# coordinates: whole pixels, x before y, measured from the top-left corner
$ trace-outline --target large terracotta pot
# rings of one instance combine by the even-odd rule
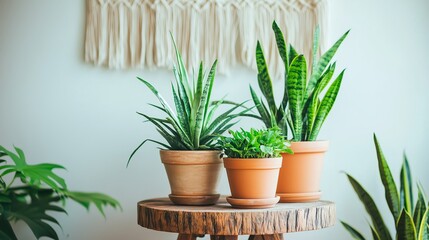
[[[225,158],[224,163],[227,173],[230,188],[232,196],[227,198],[227,200],[232,206],[240,208],[265,208],[274,206],[280,199],[276,196],[276,187],[280,169],[282,162],[282,158],[255,158],[251,159],[231,158]]]
[[[283,158],[283,162],[279,177],[277,188],[277,195],[280,196],[280,202],[307,202],[319,200],[321,195],[320,186],[320,181],[323,165],[323,161],[325,153],[328,149],[329,143],[328,141],[312,141],[308,142],[291,142],[291,148],[295,154],[290,154],[286,153],[282,154]]]
[[[216,203],[220,196],[217,191],[217,187],[219,180],[220,171],[222,167],[221,151],[187,151],[165,150],[160,150],[161,161],[164,164],[170,185],[171,190],[170,199],[173,203],[183,205],[211,205]]]

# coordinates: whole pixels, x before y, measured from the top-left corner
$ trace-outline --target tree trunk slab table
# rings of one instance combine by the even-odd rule
[[[138,224],[146,228],[161,231],[179,233],[178,240],[194,240],[198,237],[202,237],[207,234],[211,235],[211,240],[234,240],[238,239],[238,235],[250,235],[249,240],[283,240],[283,233],[316,230],[332,226],[336,223],[336,211],[334,202],[324,201],[320,201],[308,203],[278,203],[275,207],[266,209],[240,209],[232,208],[222,196],[216,205],[208,206],[183,206],[175,205],[167,198],[161,198],[145,200],[138,203]]]

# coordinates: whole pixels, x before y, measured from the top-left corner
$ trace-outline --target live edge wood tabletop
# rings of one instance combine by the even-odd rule
[[[256,240],[283,240],[283,233],[316,230],[335,225],[336,217],[335,203],[327,201],[320,201],[308,203],[278,203],[275,207],[266,209],[239,209],[233,208],[226,202],[223,196],[216,205],[208,206],[183,206],[175,205],[167,198],[161,198],[144,200],[138,203],[138,224],[146,228],[161,231],[179,233],[178,240],[193,240],[198,237],[202,237],[207,234],[211,235],[211,240],[233,240],[238,239],[238,235],[250,235],[249,239]]]

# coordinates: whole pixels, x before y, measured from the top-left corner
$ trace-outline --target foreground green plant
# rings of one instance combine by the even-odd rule
[[[341,83],[344,74],[344,70],[338,75],[328,89],[325,94],[321,94],[329,84],[334,74],[336,63],[330,63],[332,58],[343,41],[350,31],[348,31],[325,53],[317,60],[319,48],[319,28],[317,27],[314,33],[311,74],[307,72],[307,63],[304,55],[298,54],[292,45],[286,45],[282,31],[274,21],[272,27],[273,28],[280,56],[284,63],[285,70],[284,81],[284,94],[280,105],[275,104],[271,78],[267,66],[263,51],[259,42],[257,43],[256,52],[256,60],[258,71],[258,85],[266,101],[261,100],[250,85],[250,90],[253,101],[258,111],[260,120],[262,120],[267,128],[278,126],[282,131],[286,138],[288,137],[288,125],[291,130],[293,141],[315,141],[322,126],[336,99]]]
[[[404,160],[400,174],[400,184],[399,193],[387,162],[384,156],[381,148],[375,135],[373,136],[377,154],[380,177],[384,187],[386,200],[395,222],[396,235],[396,239],[401,240],[429,240],[429,206],[422,188],[418,183],[417,185],[418,191],[418,195],[415,205],[413,199],[413,189],[412,176],[407,158],[404,154]],[[358,181],[354,179],[351,175],[347,174],[348,179],[365,208],[371,220],[370,226],[372,234],[374,240],[390,240],[392,237],[374,201],[370,195],[361,185]],[[360,232],[345,222],[341,222],[354,239],[362,240],[366,239]]]
[[[65,180],[53,172],[54,169],[64,169],[62,165],[45,163],[33,165],[28,164],[23,151],[15,146],[16,153],[8,150],[0,145],[0,239],[9,240],[16,240],[17,237],[11,225],[12,222],[22,221],[26,223],[37,239],[43,237],[47,237],[58,240],[58,236],[51,224],[61,225],[52,215],[47,212],[61,212],[66,213],[64,208],[65,200],[70,199],[80,204],[89,210],[90,205],[94,205],[104,217],[104,207],[109,206],[116,208],[120,208],[119,202],[107,195],[100,193],[91,193],[68,191]],[[22,185],[16,185],[17,181],[21,181]],[[5,157],[9,158],[12,162],[6,160]]]
[[[280,157],[282,152],[292,153],[289,142],[284,140],[280,129],[276,127],[270,129],[256,130],[252,128],[248,131],[243,130],[235,131],[230,130],[231,137],[221,136],[218,142],[219,146],[223,149],[226,155],[231,158],[271,158]]]
[[[214,149],[215,141],[218,137],[237,122],[230,122],[237,117],[245,115],[250,109],[241,110],[240,112],[234,113],[235,110],[243,106],[243,104],[233,104],[234,106],[215,118],[214,115],[219,106],[228,102],[223,101],[211,102],[211,95],[216,71],[217,61],[214,62],[208,74],[204,73],[203,63],[200,64],[197,78],[189,79],[188,74],[184,65],[181,55],[177,49],[175,42],[172,40],[174,45],[177,61],[177,67],[173,68],[175,80],[171,87],[174,101],[175,112],[152,84],[140,78],[137,78],[147,86],[152,93],[157,97],[161,105],[160,106],[149,104],[161,111],[167,116],[164,118],[158,118],[149,116],[143,113],[138,113],[155,126],[157,130],[168,143],[164,143],[150,139],[145,139],[132,153],[127,164],[128,165],[131,159],[138,149],[148,141],[154,142],[167,149],[174,150],[201,150]]]

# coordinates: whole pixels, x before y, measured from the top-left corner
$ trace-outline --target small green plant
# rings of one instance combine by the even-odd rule
[[[334,74],[336,63],[334,62],[330,64],[331,60],[339,47],[350,31],[348,31],[325,53],[317,60],[317,53],[319,50],[319,27],[316,28],[314,35],[312,54],[312,60],[311,74],[307,72],[307,63],[305,58],[302,54],[298,54],[292,45],[287,46],[282,31],[274,21],[272,27],[273,28],[280,56],[284,63],[285,70],[284,81],[284,94],[281,103],[277,107],[274,97],[271,78],[267,66],[263,51],[259,42],[257,43],[256,52],[256,60],[258,71],[258,82],[260,90],[265,98],[265,102],[259,98],[254,90],[250,85],[250,90],[253,101],[258,111],[260,120],[262,120],[267,128],[278,126],[282,131],[286,138],[288,137],[288,125],[292,133],[292,141],[315,141],[322,125],[331,109],[334,103],[340,87],[344,72],[344,70],[337,76],[324,95],[322,94],[324,90],[329,84]]]
[[[405,155],[400,174],[400,183],[399,194],[396,184],[378,141],[374,134],[374,141],[377,154],[380,177],[384,187],[385,197],[395,223],[396,235],[396,239],[401,240],[429,240],[429,206],[422,188],[419,184],[417,184],[418,192],[416,203],[414,205],[413,196],[413,188],[412,177],[408,161]],[[351,175],[347,174],[348,179],[354,189],[360,200],[364,205],[367,212],[370,217],[372,224],[370,224],[371,233],[374,240],[391,240],[392,237],[374,201],[370,195],[361,185],[358,181],[354,179]],[[345,222],[341,222],[354,239],[362,240],[366,239],[360,232]]]
[[[289,142],[285,141],[280,129],[277,127],[261,130],[256,130],[252,128],[248,131],[243,130],[235,131],[230,130],[231,137],[221,136],[218,142],[219,145],[224,151],[227,156],[233,158],[271,158],[280,157],[282,152],[292,153]]]
[[[49,212],[61,212],[66,213],[64,208],[65,200],[70,199],[82,205],[88,210],[90,205],[94,205],[104,217],[104,207],[109,206],[115,208],[120,207],[119,202],[107,195],[100,193],[91,193],[71,191],[68,190],[65,180],[53,172],[54,169],[64,169],[62,165],[45,163],[33,165],[28,164],[23,151],[19,148],[15,147],[16,154],[0,145],[0,239],[9,240],[16,240],[17,237],[10,223],[20,221],[25,222],[34,234],[36,238],[47,237],[58,240],[58,236],[54,228],[48,223],[61,225]],[[5,160],[6,157],[12,160],[12,164]],[[18,179],[22,184],[16,185]]]
[[[157,130],[168,143],[164,143],[150,139],[144,140],[132,153],[127,164],[128,165],[131,159],[138,149],[148,141],[154,142],[167,149],[174,150],[199,150],[214,149],[216,144],[215,140],[223,133],[238,122],[232,122],[236,117],[245,115],[250,109],[246,108],[237,113],[233,112],[238,108],[243,107],[244,103],[240,104],[235,104],[229,109],[215,118],[214,115],[219,106],[225,103],[232,103],[227,101],[222,101],[211,102],[211,96],[215,75],[217,61],[214,62],[207,76],[203,69],[203,63],[200,64],[197,78],[190,81],[180,53],[177,48],[173,38],[172,37],[177,60],[177,67],[173,68],[175,81],[172,85],[172,90],[175,108],[175,112],[159,93],[153,85],[143,79],[137,78],[149,88],[152,93],[156,95],[161,105],[160,106],[149,104],[167,115],[165,118],[158,118],[149,116],[143,113],[138,113],[155,126]]]

